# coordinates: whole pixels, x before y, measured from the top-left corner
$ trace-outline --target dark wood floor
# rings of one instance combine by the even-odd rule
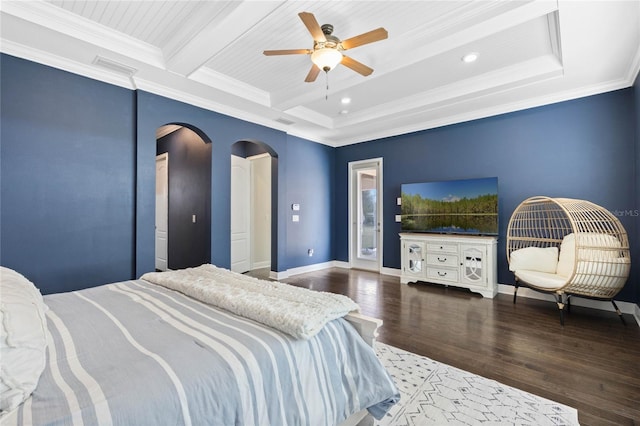
[[[557,308],[554,303],[521,297],[513,305],[512,296],[500,294],[494,299],[483,298],[466,290],[424,283],[401,285],[398,278],[364,271],[334,268],[295,276],[282,281],[311,289],[345,294],[356,301],[364,314],[384,319],[378,340],[383,342],[498,381],[576,408],[582,425],[640,425],[640,329],[632,316],[625,315],[627,326],[623,325],[615,313],[572,306],[563,328],[559,323]]]

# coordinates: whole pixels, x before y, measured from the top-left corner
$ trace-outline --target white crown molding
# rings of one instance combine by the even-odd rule
[[[164,68],[164,61],[162,51],[154,46],[113,30],[105,26],[67,11],[50,3],[39,1],[22,1],[2,0],[2,12],[69,36],[95,45],[159,68]]]
[[[477,99],[489,91],[496,92],[519,88],[557,77],[562,76],[563,70],[556,58],[543,57],[529,60],[512,66],[507,67],[469,79],[442,86],[435,89],[421,92],[400,100],[376,105],[340,120],[338,128],[369,121],[373,121],[384,116],[406,114],[416,110],[422,111],[436,107],[441,107],[452,102],[457,103],[467,100]]]
[[[334,120],[327,116],[305,107],[301,106],[296,106],[298,107],[291,108],[284,111],[283,112],[298,119],[306,121],[328,129],[335,129]]]
[[[89,65],[73,61],[68,59],[26,46],[4,39],[0,39],[0,51],[3,53],[25,59],[48,66],[82,76],[110,84],[129,89],[136,89],[135,85],[131,77],[118,73],[104,69],[95,65]]]
[[[212,99],[194,95],[187,92],[162,85],[149,80],[139,78],[135,78],[137,88],[148,92],[182,102],[208,110],[274,129],[286,132],[287,126],[283,125],[275,120],[268,119],[258,114],[255,114],[214,101]]]
[[[242,110],[179,90],[137,77],[128,78],[122,75],[66,59],[3,39],[0,39],[0,50],[4,53],[107,83],[132,90],[139,89],[162,96],[177,100],[209,110],[282,131],[288,134],[332,147],[337,147],[405,134],[518,111],[626,88],[632,86],[640,68],[640,48],[630,65],[630,69],[625,78],[594,85],[577,88],[566,91],[482,109],[446,117],[445,119],[429,120],[405,126],[400,125],[396,126],[391,125],[380,131],[358,132],[358,136],[341,138],[322,136],[317,131],[310,129],[295,129],[259,115]],[[308,121],[312,117],[297,109],[294,116]],[[424,114],[421,110],[418,114]]]
[[[635,80],[640,72],[640,43],[638,49],[632,59],[626,78],[628,82],[628,86],[632,86],[634,84]]]
[[[353,131],[351,125],[376,118],[376,107],[368,110],[365,117],[352,116],[331,118],[302,107],[287,111],[290,115],[307,123],[296,126],[283,125],[274,118],[265,117],[269,107],[268,93],[253,88],[243,83],[204,69],[194,74],[193,83],[205,85],[213,90],[222,91],[254,103],[256,107],[249,111],[212,101],[213,97],[198,96],[184,90],[172,88],[138,76],[129,77],[96,66],[69,60],[56,55],[38,50],[3,38],[0,42],[0,51],[5,53],[107,83],[133,90],[140,89],[281,131],[293,136],[335,147],[374,140],[513,112],[625,88],[632,86],[640,71],[640,47],[629,61],[629,66],[623,78],[599,84],[580,87],[472,111],[433,120],[427,120],[408,125],[402,124],[408,116],[419,117],[442,106],[434,104],[438,93],[423,93],[418,96],[384,107],[387,117],[395,108],[396,120],[392,119],[385,129],[367,131],[365,126]],[[21,15],[34,10],[42,12],[44,7],[55,7],[41,4],[25,6],[22,2],[2,1],[2,13]],[[455,99],[446,105],[477,99],[485,94],[476,92],[467,99]],[[467,85],[466,91],[478,91],[480,86]],[[279,111],[273,111],[274,117],[280,116]],[[441,92],[439,101],[445,100]],[[429,104],[424,104],[424,99],[428,99]],[[422,106],[418,100],[423,97]],[[96,28],[92,22],[92,32]],[[416,108],[412,112],[407,108]],[[224,86],[233,88],[225,90]]]
[[[357,137],[352,137],[341,139],[329,138],[326,143],[332,146],[337,147],[391,137],[461,123],[524,110],[604,93],[630,87],[631,83],[626,79],[621,79],[600,84],[586,86],[565,91],[509,103],[449,116],[443,119],[431,120],[404,126],[395,126],[391,124],[384,130],[365,133],[359,132]]]
[[[190,75],[189,79],[206,85],[256,103],[263,106],[270,106],[270,97],[269,93],[255,87],[212,70],[206,67],[202,67]]]

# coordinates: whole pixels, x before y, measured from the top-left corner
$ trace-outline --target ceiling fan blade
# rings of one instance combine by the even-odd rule
[[[382,40],[388,38],[388,33],[383,27],[376,29],[359,35],[342,41],[341,43],[344,50],[350,49],[356,47],[366,44]]]
[[[319,70],[321,69],[314,64],[313,64],[308,74],[305,79],[305,82],[314,82],[316,79],[321,70]]]
[[[299,16],[316,42],[326,42],[326,38],[322,30],[315,17],[312,13],[306,12],[300,12]]]
[[[370,75],[374,70],[371,68],[345,55],[344,55],[342,61],[341,59],[341,64],[355,71],[364,76]]]
[[[312,53],[312,50],[308,49],[289,49],[287,50],[267,50],[263,51],[263,54],[267,56],[282,55],[303,54],[308,54]]]

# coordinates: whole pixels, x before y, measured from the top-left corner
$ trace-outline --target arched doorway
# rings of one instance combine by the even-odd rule
[[[231,270],[242,273],[258,269],[272,269],[276,264],[277,251],[276,247],[277,213],[277,179],[277,154],[270,146],[261,142],[244,140],[233,144],[231,150],[231,219],[230,248]]]
[[[160,270],[188,268],[211,262],[211,177],[212,149],[211,140],[200,129],[185,123],[171,123],[158,128],[156,134],[156,269]]]

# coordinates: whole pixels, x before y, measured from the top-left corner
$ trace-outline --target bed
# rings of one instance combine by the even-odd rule
[[[325,425],[354,424],[369,415],[380,419],[399,399],[399,393],[370,346],[379,322],[369,320],[356,313],[340,312],[352,308],[353,301],[343,296],[330,295],[328,300],[315,301],[313,293],[329,295],[279,283],[259,280],[208,265],[181,271],[145,274],[141,279],[116,283],[72,292],[41,296],[32,284],[14,271],[2,267],[2,340],[1,425],[62,424],[263,425]],[[259,287],[255,297],[245,291],[244,286]],[[241,316],[257,299],[261,307]],[[15,374],[7,370],[12,362],[17,365]],[[280,299],[291,299],[287,308]],[[238,303],[238,299],[248,299],[248,304]],[[369,336],[363,340],[358,330]],[[26,311],[33,311],[30,322]],[[219,284],[220,290],[208,291]],[[284,309],[293,315],[282,315]]]

